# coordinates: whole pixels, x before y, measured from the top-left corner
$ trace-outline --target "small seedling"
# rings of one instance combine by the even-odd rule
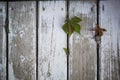
[[[76,32],[80,34],[81,27],[78,23],[82,21],[82,19],[76,16],[70,19],[68,19],[64,22],[66,23],[62,26],[63,31],[67,34],[69,35],[69,37],[74,33],[72,32]],[[69,49],[68,48],[64,48],[64,50],[67,56],[68,54],[69,56]]]

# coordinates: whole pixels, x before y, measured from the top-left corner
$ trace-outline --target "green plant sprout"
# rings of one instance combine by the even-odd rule
[[[68,19],[64,22],[66,23],[62,26],[63,31],[67,34],[68,34],[69,38],[73,33],[74,32],[78,32],[76,33],[80,34],[81,27],[78,23],[82,21],[82,19],[76,16],[70,19]],[[68,48],[64,48],[64,50],[67,56],[69,55],[69,49]]]

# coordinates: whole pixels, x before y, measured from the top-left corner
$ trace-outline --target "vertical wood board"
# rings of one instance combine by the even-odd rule
[[[36,80],[36,5],[34,1],[29,1],[31,2],[9,2],[9,80]]]
[[[70,1],[69,12],[70,18],[76,16],[80,17],[82,20],[82,22],[78,23],[81,25],[81,29],[80,34],[76,33],[73,34],[70,38],[70,44],[69,42],[70,50],[70,66],[69,64],[70,68],[69,73],[70,80],[96,80],[96,70],[97,62],[96,64],[97,58],[96,43],[93,37],[94,37],[94,32],[93,32],[89,30],[93,28],[94,26],[95,28],[96,20],[96,5],[95,1]]]
[[[4,2],[0,2],[0,80],[6,80],[6,39],[5,26],[6,12],[6,3]]]
[[[120,0],[110,0],[106,1],[101,1],[100,4],[100,21],[101,27],[105,28],[106,30],[107,28],[107,32],[105,32],[101,40],[100,58],[101,59],[100,62],[101,62],[100,65],[100,80],[120,80],[120,55],[119,57],[120,49]]]
[[[39,35],[39,56],[38,63],[39,61],[38,68],[39,68],[38,71],[39,80],[66,80],[67,76],[67,68],[66,59],[66,55],[63,49],[64,47],[65,49],[67,41],[66,39],[66,35],[62,29],[62,25],[63,25],[66,18],[66,12],[65,1],[40,1],[39,4]]]

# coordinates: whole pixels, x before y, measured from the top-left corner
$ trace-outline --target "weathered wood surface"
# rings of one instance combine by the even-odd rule
[[[81,33],[80,35],[76,33],[73,34],[70,38],[70,45],[69,43],[70,47],[70,68],[69,72],[70,80],[96,80],[96,64],[97,66],[96,61],[97,61],[96,58],[97,58],[96,53],[97,55],[96,47],[96,43],[94,39],[93,40],[94,34],[92,31],[89,30],[92,29],[94,26],[95,28],[96,20],[96,6],[95,1],[70,1],[69,12],[70,17],[77,16],[82,18],[82,22],[80,23],[81,27]]]
[[[6,10],[5,3],[4,2],[0,2],[0,80],[6,80],[6,42],[5,44],[6,40],[5,35],[6,37],[5,32],[5,27],[4,29],[5,24],[6,14]]]
[[[36,80],[36,3],[31,1],[32,2],[9,2],[9,80]]]
[[[104,1],[101,1],[100,6],[101,7],[100,12],[100,21],[101,27],[105,28],[106,30],[107,28],[107,33],[106,31],[102,38],[101,42],[100,59],[101,59],[100,62],[101,62],[100,67],[101,71],[100,69],[100,80],[120,80],[120,55],[119,57],[120,53],[120,0],[108,0]]]
[[[65,49],[67,41],[66,39],[66,35],[62,29],[62,25],[63,25],[66,18],[65,1],[40,1],[39,4],[39,45],[39,57],[38,63],[39,61],[38,68],[39,80],[66,80],[67,71],[66,56],[66,55],[63,49],[64,47]]]
[[[64,1],[39,1],[39,25],[38,32],[39,30],[38,39],[39,37],[38,46],[39,50],[38,51],[38,80],[67,80],[67,60],[66,55],[63,49],[64,48],[66,47],[67,43],[67,37],[63,30],[62,29],[62,25],[63,25],[66,18],[66,2]],[[22,1],[18,2],[9,2],[9,30],[9,66],[9,80],[36,80],[36,2],[34,1]],[[94,37],[94,32],[90,31],[94,26],[95,28],[96,20],[96,0],[79,0],[77,1],[70,1],[69,12],[70,17],[76,16],[81,17],[83,21],[80,23],[81,27],[81,35],[74,33],[70,38],[70,44],[69,42],[70,50],[70,57],[69,64],[70,62],[69,76],[70,80],[96,80],[97,74],[97,70],[96,72],[97,66],[97,58],[96,43],[93,37]],[[107,29],[107,32],[105,32],[101,40],[100,51],[100,80],[120,80],[120,35],[120,9],[120,0],[103,0],[105,1],[100,1],[100,26],[103,28]],[[0,2],[0,80],[6,80],[6,37],[5,30],[4,25],[5,27],[6,9],[6,2]]]

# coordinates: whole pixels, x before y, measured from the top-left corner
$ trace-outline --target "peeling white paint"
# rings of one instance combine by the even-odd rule
[[[25,34],[25,32],[24,31],[20,31],[19,34],[22,39]]]
[[[20,57],[20,61],[23,63],[25,59],[25,58],[22,54]]]

